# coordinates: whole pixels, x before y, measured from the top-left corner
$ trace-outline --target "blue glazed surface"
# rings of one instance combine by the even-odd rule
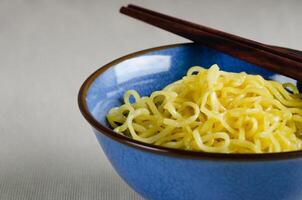
[[[137,192],[146,199],[163,200],[193,200],[197,199],[208,200],[302,200],[302,194],[301,185],[302,181],[302,160],[273,161],[251,162],[238,161],[196,160],[186,159],[166,156],[147,152],[126,146],[110,139],[103,135],[96,132],[96,136],[109,160],[119,175]]]
[[[281,199],[298,200],[302,199],[302,191],[300,187],[302,183],[302,159],[261,161],[235,161],[181,158],[157,154],[134,148],[118,142],[100,133],[95,130],[96,135],[106,155],[119,175],[136,191],[146,199],[167,200],[187,199],[224,200],[277,200]],[[136,56],[117,63],[99,76],[91,85],[87,93],[86,101],[89,111],[103,126],[108,126],[105,118],[109,109],[122,103],[123,93],[129,89],[135,89],[142,95],[148,95],[155,90],[159,90],[168,84],[181,78],[191,66],[199,65],[207,68],[216,63],[222,70],[236,72],[244,71],[253,74],[259,74],[268,79],[296,83],[296,81],[269,71],[214,50],[199,45],[187,44],[155,51]]]

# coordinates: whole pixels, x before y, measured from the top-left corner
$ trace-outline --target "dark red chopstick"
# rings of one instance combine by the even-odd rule
[[[302,62],[298,61],[302,58],[295,54],[290,54],[285,51],[275,49],[273,50],[268,46],[246,39],[249,42],[243,41],[245,38],[237,39],[241,37],[235,38],[236,36],[221,32],[217,34],[216,30],[212,29],[174,18],[165,15],[160,13],[155,13],[152,11],[132,5],[126,7],[122,7],[120,11],[122,13],[148,23],[191,40],[221,51],[240,58],[246,61],[279,73],[302,81]]]
[[[168,20],[172,22],[178,23],[183,25],[192,27],[198,29],[227,38],[236,41],[255,47],[261,49],[280,55],[299,62],[302,62],[302,56],[294,53],[283,48],[266,45],[259,42],[248,39],[235,35],[228,33],[215,29],[205,26],[197,24],[177,18],[170,16],[154,11],[135,5],[130,4],[126,7],[141,11],[167,20]]]

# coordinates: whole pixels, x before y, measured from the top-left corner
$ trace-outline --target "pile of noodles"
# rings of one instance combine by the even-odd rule
[[[302,132],[302,96],[294,85],[288,83],[283,85],[277,82],[266,80],[258,75],[251,75],[244,73],[232,73],[220,71],[218,65],[214,65],[208,69],[200,67],[192,67],[182,79],[167,86],[162,90],[153,92],[149,97],[140,97],[136,91],[132,90],[127,91],[124,96],[125,104],[110,110],[107,116],[108,121],[117,133],[125,135],[142,142],[173,148],[197,151],[229,153],[263,153],[289,151],[302,150],[302,142],[300,136]],[[132,95],[136,101],[131,104],[129,99]]]

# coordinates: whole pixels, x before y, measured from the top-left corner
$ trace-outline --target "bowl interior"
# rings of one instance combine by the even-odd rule
[[[109,64],[104,66],[103,70],[98,70],[96,77],[91,84],[87,92],[86,101],[87,107],[89,111],[96,120],[104,126],[109,127],[106,121],[106,116],[109,110],[113,107],[123,104],[123,96],[124,92],[130,89],[137,90],[141,96],[149,95],[154,91],[159,90],[171,83],[182,78],[190,67],[198,65],[207,68],[214,64],[218,64],[221,70],[232,72],[240,72],[244,71],[250,74],[258,74],[267,79],[276,80],[280,82],[290,82],[297,85],[297,81],[293,79],[277,74],[244,61],[207,47],[195,44],[181,44],[148,50],[128,55]]]

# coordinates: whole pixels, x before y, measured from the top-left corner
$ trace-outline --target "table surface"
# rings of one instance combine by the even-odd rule
[[[186,40],[174,35],[142,23],[119,14],[119,7],[129,2],[120,0],[110,1],[94,0],[82,1],[78,0],[48,1],[21,1],[0,0],[0,144],[0,199],[125,199],[142,199],[129,188],[114,171],[99,146],[88,124],[80,114],[77,104],[77,92],[84,79],[99,67],[116,58],[132,52],[156,46],[174,43],[185,42]],[[165,1],[155,0],[146,1],[132,0],[131,2],[212,27],[266,43],[298,49],[302,49],[302,1],[297,0],[279,1],[272,0],[262,1],[208,0],[196,1],[169,0]]]

